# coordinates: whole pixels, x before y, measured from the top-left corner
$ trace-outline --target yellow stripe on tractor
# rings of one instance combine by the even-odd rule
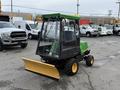
[[[57,79],[60,79],[60,75],[59,72],[55,66],[56,65],[53,65],[41,62],[42,61],[38,61],[26,58],[23,58],[25,65],[25,69],[36,73],[44,75],[50,77]]]

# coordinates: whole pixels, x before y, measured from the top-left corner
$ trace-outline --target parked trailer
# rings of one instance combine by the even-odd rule
[[[0,21],[5,21],[9,22],[10,20],[9,16],[5,15],[0,15]]]

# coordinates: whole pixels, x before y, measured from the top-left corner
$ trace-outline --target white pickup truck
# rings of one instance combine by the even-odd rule
[[[27,35],[25,31],[26,30],[18,29],[15,27],[9,22],[4,21],[0,21],[0,51],[2,51],[6,45],[7,46],[20,45],[22,49],[23,48],[26,48],[27,46]]]
[[[97,28],[94,28],[89,25],[81,25],[80,28],[81,35],[84,35],[88,37],[94,36],[98,36],[99,34],[99,32]]]
[[[113,34],[116,35],[120,35],[120,25],[114,25],[113,28]]]

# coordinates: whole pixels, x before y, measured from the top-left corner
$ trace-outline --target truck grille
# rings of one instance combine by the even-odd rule
[[[26,37],[26,32],[24,31],[20,31],[22,32],[12,32],[10,36],[11,38],[22,37]]]
[[[94,32],[98,32],[96,29]]]

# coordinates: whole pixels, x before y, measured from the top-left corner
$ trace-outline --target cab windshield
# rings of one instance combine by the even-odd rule
[[[36,29],[36,26],[38,25],[34,24],[29,24],[32,29]]]

